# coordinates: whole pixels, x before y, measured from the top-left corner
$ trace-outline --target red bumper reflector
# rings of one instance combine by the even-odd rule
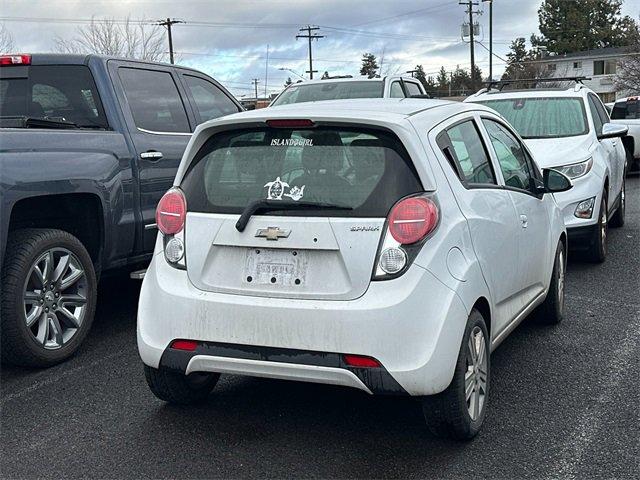
[[[344,361],[348,366],[364,368],[377,368],[382,366],[376,359],[370,357],[354,355],[343,355]]]
[[[186,351],[195,351],[198,345],[199,344],[195,341],[189,340],[176,340],[171,344],[171,348],[174,349]]]

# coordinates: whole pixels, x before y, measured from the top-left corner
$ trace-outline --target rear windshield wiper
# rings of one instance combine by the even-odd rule
[[[236,224],[236,229],[240,232],[244,231],[252,215],[259,212],[263,212],[285,210],[354,210],[349,206],[318,202],[301,201],[297,202],[285,202],[278,200],[261,199],[252,202],[245,208]]]

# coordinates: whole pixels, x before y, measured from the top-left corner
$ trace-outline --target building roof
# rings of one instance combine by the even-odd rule
[[[541,62],[556,61],[560,61],[566,59],[577,59],[581,58],[604,57],[610,56],[614,57],[627,55],[633,52],[633,47],[626,46],[628,47],[609,47],[569,53],[558,55],[551,55],[540,59]]]

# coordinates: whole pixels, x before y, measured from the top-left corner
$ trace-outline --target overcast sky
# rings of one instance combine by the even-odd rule
[[[252,95],[251,79],[260,78],[260,91],[264,93],[267,44],[269,45],[268,88],[270,92],[279,91],[287,77],[297,78],[294,74],[278,69],[285,66],[302,75],[307,68],[307,40],[295,40],[298,28],[310,23],[321,26],[319,33],[326,37],[314,42],[314,69],[333,74],[358,74],[362,52],[372,52],[380,59],[384,53],[383,73],[403,72],[421,63],[428,75],[435,75],[442,64],[448,69],[469,67],[469,45],[460,40],[460,24],[466,20],[465,9],[457,0],[16,0],[0,0],[0,20],[11,33],[17,49],[24,52],[52,52],[55,37],[71,38],[78,25],[64,21],[106,17],[123,19],[129,15],[134,19],[177,18],[187,23],[174,26],[174,50],[180,54],[180,63],[202,70],[220,81],[238,96]],[[542,0],[494,0],[494,53],[504,58],[511,40],[537,32],[537,10]],[[482,29],[480,41],[488,47],[488,4],[482,2],[477,8],[485,11],[478,19]],[[476,48],[476,61],[486,75],[488,70],[489,53],[479,44]],[[640,0],[626,0],[622,12],[637,18],[640,13]],[[504,70],[504,61],[494,57],[494,75]],[[13,21],[11,17],[39,18],[39,22]],[[41,19],[57,19],[50,22]]]

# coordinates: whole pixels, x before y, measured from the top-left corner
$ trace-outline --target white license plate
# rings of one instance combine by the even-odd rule
[[[251,285],[262,285],[269,284],[275,287],[280,286],[299,286],[304,285],[306,277],[307,267],[307,257],[304,251],[278,249],[257,249],[253,248],[247,250],[245,262],[244,277],[244,283]]]

